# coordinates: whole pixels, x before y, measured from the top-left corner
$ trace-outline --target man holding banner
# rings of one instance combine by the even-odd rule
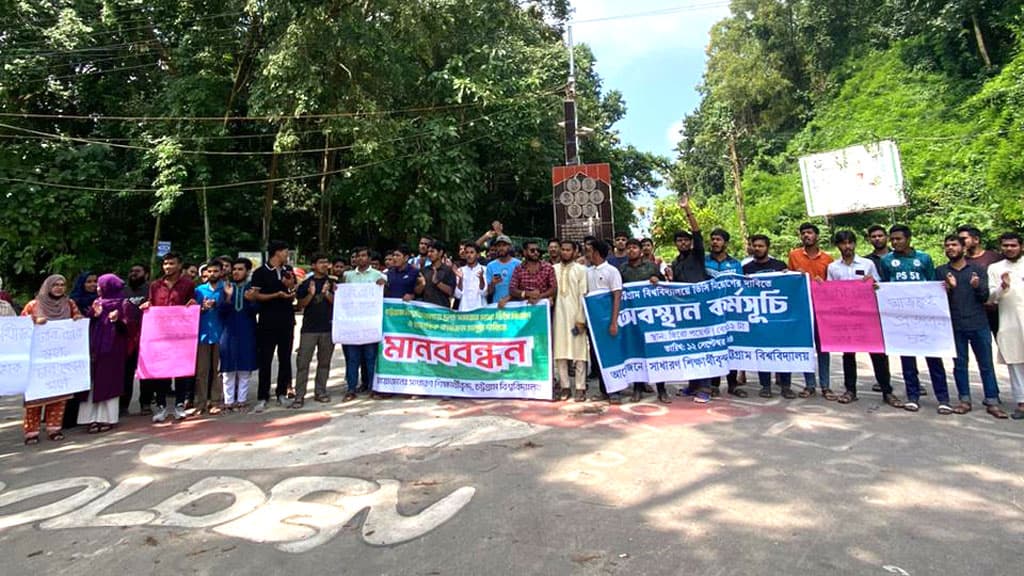
[[[621,306],[622,284],[622,278],[619,270],[610,265],[607,260],[610,249],[607,243],[602,240],[591,240],[586,246],[585,251],[587,259],[591,265],[587,270],[587,276],[588,294],[604,291],[610,292],[612,299],[612,308],[607,334],[614,339],[618,334],[618,318]],[[621,394],[617,391],[609,394],[606,388],[604,378],[599,369],[598,373],[599,383],[602,395],[613,404],[621,404]],[[598,330],[603,330],[603,327],[590,325],[591,336]]]
[[[164,255],[162,262],[163,276],[150,284],[149,299],[139,307],[143,312],[151,307],[174,306],[185,306],[194,304],[195,287],[192,279],[182,273],[183,263],[180,255],[174,252],[170,252]],[[180,420],[185,418],[185,404],[194,382],[194,365],[190,376],[177,378],[157,378],[149,380],[148,384],[154,391],[154,399],[156,406],[152,419],[155,423],[165,422],[167,416],[167,399],[172,393],[171,388],[174,387],[175,402],[174,415],[175,419]],[[147,349],[140,349],[140,358],[146,355]],[[143,322],[144,329],[146,320],[144,315]],[[194,341],[193,346],[198,345]]]
[[[644,260],[640,240],[630,239],[627,243],[627,261],[620,267],[623,283],[640,282],[649,282],[654,286],[664,279],[654,263]],[[664,382],[656,383],[658,399],[661,403],[671,404]],[[631,402],[640,402],[645,388],[645,383],[634,383]]]
[[[359,390],[360,370],[362,371],[362,389],[369,390],[373,383],[379,342],[343,345],[343,351],[345,358],[347,391],[343,398],[343,402],[348,402],[356,399]],[[387,281],[386,275],[369,266],[369,249],[364,247],[358,247],[353,252],[353,263],[355,268],[344,273],[344,284],[376,284],[383,287]]]
[[[831,262],[827,268],[827,281],[858,281],[873,284],[880,281],[880,277],[874,264],[870,259],[856,255],[856,234],[846,230],[835,233],[833,243],[840,251],[841,259]],[[843,352],[842,358],[845,393],[838,398],[839,403],[849,403],[857,400],[857,365],[855,352]],[[895,407],[903,407],[902,402],[894,396],[887,370],[881,371],[876,365],[889,362],[884,353],[871,353],[870,357],[875,370],[876,378],[883,394],[884,402]],[[879,373],[885,374],[886,378],[878,378]],[[874,296],[871,295],[873,305]]]
[[[891,282],[927,282],[935,280],[935,269],[930,256],[911,247],[911,231],[906,225],[895,225],[890,228],[889,233],[892,251],[882,259],[882,277]],[[948,383],[942,359],[938,357],[925,357],[936,399],[939,403],[938,412],[944,415],[952,414],[953,410],[949,405]],[[904,405],[904,409],[911,412],[916,412],[920,409],[919,401],[921,390],[916,356],[901,356],[900,361],[907,394],[907,401]]]
[[[801,247],[795,248],[789,253],[788,266],[790,270],[806,274],[811,281],[823,281],[827,276],[827,268],[833,262],[833,258],[821,249],[819,243],[819,228],[812,223],[806,222],[799,226],[799,234],[801,241]],[[823,397],[827,400],[837,400],[838,396],[830,388],[830,354],[826,352],[820,352],[820,343],[818,343],[819,351],[817,355],[818,367],[817,371],[804,373],[805,389],[798,394],[802,399],[812,396],[816,393],[815,389],[819,379]]]
[[[766,235],[756,234],[749,237],[749,244],[752,254],[752,260],[741,267],[745,276],[783,272],[787,270],[786,264],[775,258],[769,256],[770,240]],[[791,382],[792,374],[788,372],[782,372],[777,374],[783,398],[794,399],[798,396],[792,391]],[[758,378],[761,389],[759,396],[763,398],[772,398],[771,383],[772,371],[758,371]]]

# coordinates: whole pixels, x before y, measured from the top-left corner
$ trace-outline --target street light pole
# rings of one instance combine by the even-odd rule
[[[574,47],[572,26],[567,27],[567,44],[569,60],[569,72],[565,98],[563,103],[565,138],[564,144],[565,152],[565,165],[576,165],[580,164],[578,149],[577,118],[575,97],[576,89]]]

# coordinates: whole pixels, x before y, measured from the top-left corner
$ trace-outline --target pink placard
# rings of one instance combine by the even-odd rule
[[[151,307],[143,315],[140,343],[140,353],[136,375],[141,379],[170,378],[194,376],[195,371],[199,324],[200,305],[184,306]]]
[[[882,333],[880,317],[873,283],[865,281],[852,280],[848,281],[811,282],[812,293],[816,323],[822,352],[884,352],[885,347]]]

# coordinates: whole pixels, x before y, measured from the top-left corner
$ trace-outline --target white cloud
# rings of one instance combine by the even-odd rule
[[[597,68],[603,76],[627,67],[637,58],[656,52],[692,53],[696,51],[702,53],[708,42],[708,33],[713,24],[729,14],[727,1],[690,0],[684,3],[680,0],[633,0],[627,3],[620,0],[578,0],[574,5],[573,20],[580,21],[679,8],[683,11],[641,17],[591,22],[581,22],[573,25],[574,42],[590,45],[598,61]],[[687,6],[695,6],[691,11]]]
[[[680,133],[681,133],[683,126],[683,121],[681,119],[672,123],[668,128],[666,132],[666,138],[670,148],[674,149],[681,137]]]

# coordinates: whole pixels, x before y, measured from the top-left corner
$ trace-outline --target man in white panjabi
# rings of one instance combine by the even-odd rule
[[[567,401],[572,394],[569,376],[569,363],[574,362],[575,378],[575,402],[586,401],[586,387],[587,365],[590,355],[583,305],[583,297],[588,293],[586,268],[576,261],[576,245],[570,241],[562,241],[560,245],[559,262],[553,266],[558,287],[558,293],[555,300],[552,328],[554,347],[554,354],[561,391],[561,401]]]
[[[1004,260],[991,264],[988,269],[990,301],[998,305],[999,321],[999,330],[996,337],[999,353],[999,361],[1008,366],[1012,391],[1016,407],[1011,418],[1024,421],[1024,260],[1021,259],[1022,247],[1021,234],[1010,232],[1000,236],[1000,243]]]

